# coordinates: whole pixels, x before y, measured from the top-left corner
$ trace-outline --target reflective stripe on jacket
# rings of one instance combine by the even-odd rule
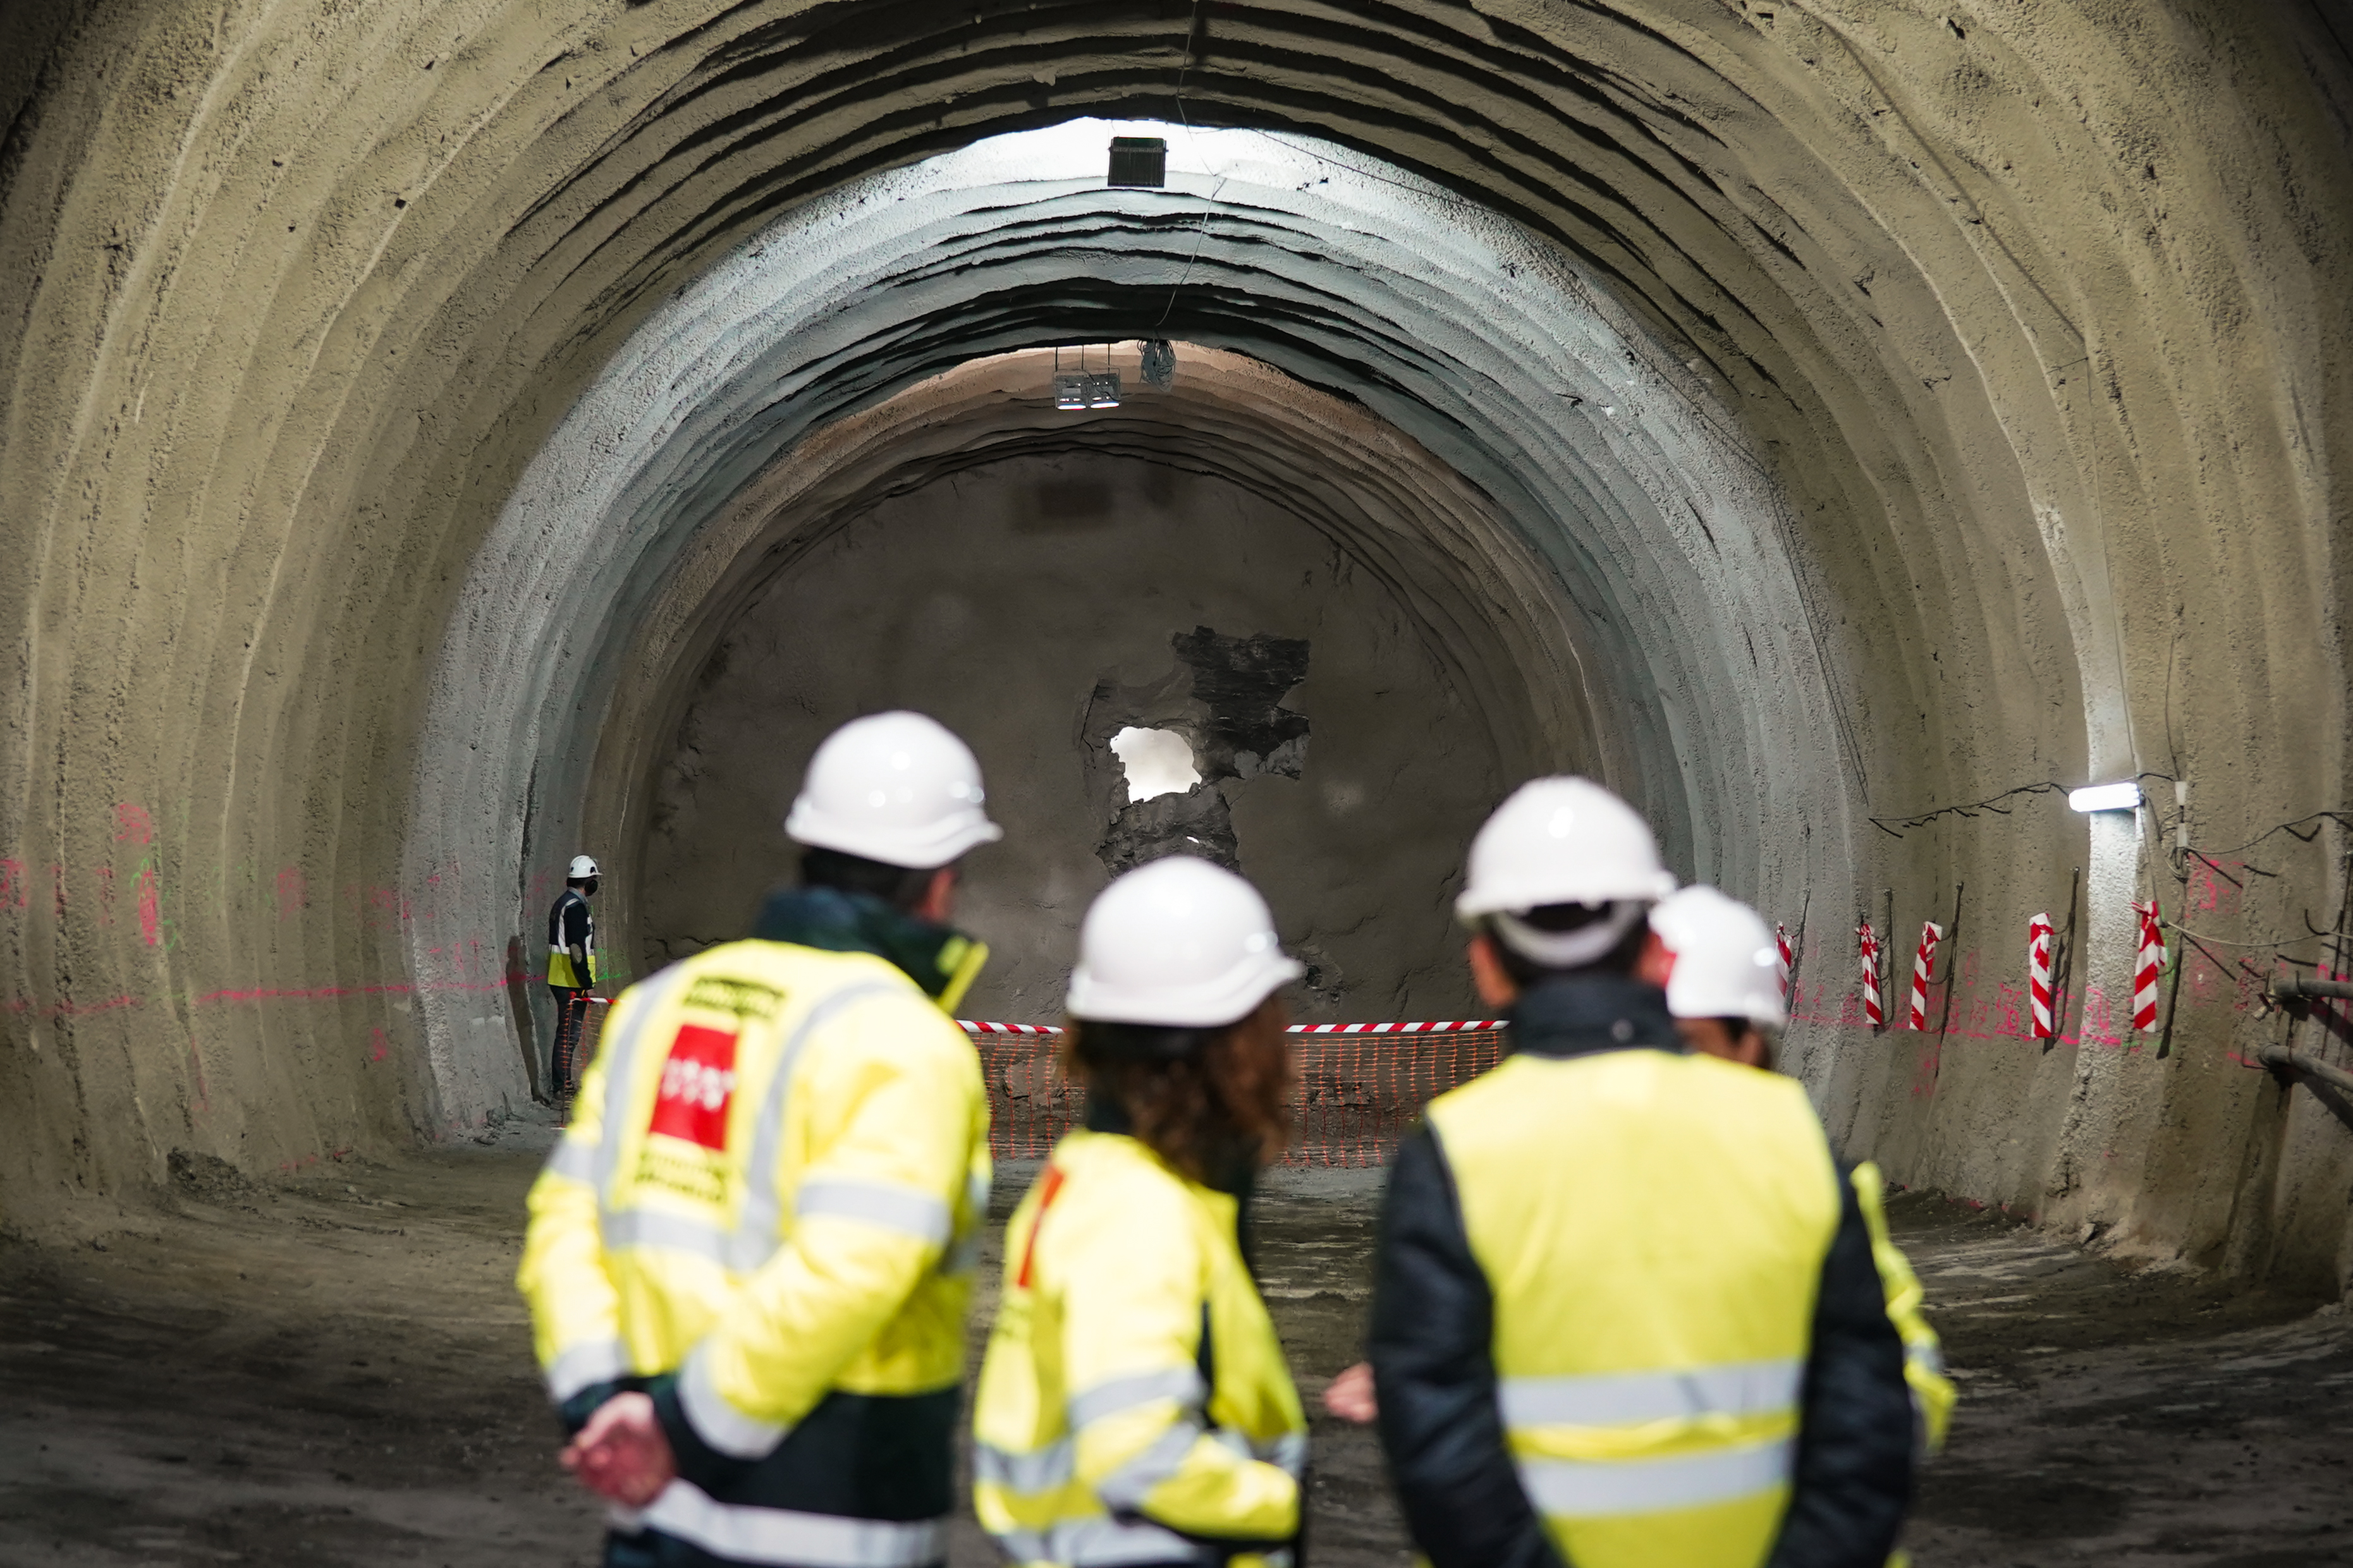
[[[1882,1200],[1885,1181],[1875,1163],[1865,1161],[1853,1167],[1850,1180],[1871,1232],[1875,1265],[1882,1282],[1888,1314],[1903,1341],[1905,1352],[1905,1376],[1912,1396],[1915,1423],[1915,1442],[1924,1458],[1942,1452],[1958,1391],[1946,1372],[1940,1340],[1922,1313],[1926,1294],[1906,1258],[1887,1236]]]
[[[1023,1564],[1281,1563],[1298,1531],[1306,1424],[1270,1319],[1236,1244],[1236,1200],[1176,1175],[1147,1147],[1127,1135],[1080,1131],[1066,1135],[1007,1227],[1005,1289],[976,1397],[974,1500],[981,1522]]]
[[[1834,1163],[1816,1114],[1796,1081],[1683,1052],[1657,990],[1614,978],[1547,981],[1515,1013],[1514,1054],[1491,1073],[1432,1102],[1427,1129],[1400,1149],[1385,1209],[1371,1346],[1383,1437],[1410,1529],[1436,1567],[1753,1568],[1768,1561],[1817,1568],[1877,1568],[1890,1550],[1910,1485],[1911,1433],[1901,1348],[1873,1265],[1873,1227]]]
[[[988,1185],[987,1109],[976,1057],[964,1035],[897,967],[876,956],[744,941],[706,951],[630,989],[615,1004],[603,1050],[582,1082],[572,1123],[530,1196],[531,1221],[518,1282],[532,1305],[539,1359],[558,1405],[620,1379],[650,1379],[682,1476],[642,1518],[727,1560],[909,1565],[931,1562],[952,1488],[953,1410],[963,1366],[965,1319]]]

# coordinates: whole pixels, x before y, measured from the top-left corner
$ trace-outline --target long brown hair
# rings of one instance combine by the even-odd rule
[[[1289,1102],[1295,1070],[1285,1036],[1287,1015],[1279,998],[1271,995],[1242,1019],[1223,1028],[1198,1029],[1071,1021],[1065,1037],[1064,1071],[1084,1082],[1091,1097],[1102,1097],[1123,1110],[1134,1135],[1176,1171],[1193,1180],[1210,1184],[1238,1160],[1255,1167],[1273,1163],[1287,1150],[1292,1130]]]

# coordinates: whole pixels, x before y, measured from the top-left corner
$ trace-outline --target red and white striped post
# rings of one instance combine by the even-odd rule
[[[1883,1026],[1883,1011],[1880,984],[1881,960],[1879,939],[1869,921],[1865,919],[1858,927],[1859,955],[1862,966],[1862,995],[1867,1026],[1874,1030]]]
[[[1908,1027],[1915,1032],[1925,1032],[1926,1021],[1926,994],[1936,947],[1943,935],[1943,929],[1934,921],[1926,921],[1924,926],[1916,953],[1910,994]]]
[[[2048,912],[2035,914],[2030,921],[2029,964],[2031,1017],[2031,1038],[2050,1039],[2055,1036],[2054,1013],[2052,990],[2054,930]]]
[[[2157,1033],[2158,978],[2165,958],[2158,906],[2154,899],[2147,902],[2135,902],[2134,907],[2139,917],[2139,940],[2135,978],[2133,1027],[2144,1033]]]
[[[1796,1005],[1792,988],[1793,967],[1793,951],[1791,942],[1785,925],[1776,924],[1776,938],[1784,996],[1785,1011]]]

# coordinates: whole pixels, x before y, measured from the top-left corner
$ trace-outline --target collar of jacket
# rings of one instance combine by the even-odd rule
[[[1223,1193],[1246,1205],[1255,1187],[1257,1167],[1251,1151],[1238,1147],[1212,1152],[1203,1184],[1211,1190]],[[1086,1097],[1082,1125],[1089,1131],[1128,1137],[1148,1150],[1135,1131],[1132,1115],[1124,1102],[1091,1087]]]
[[[1682,1051],[1684,1047],[1661,988],[1626,977],[1596,973],[1548,977],[1524,993],[1511,1009],[1510,1047],[1515,1052],[1558,1058],[1638,1047]]]
[[[756,940],[786,942],[824,951],[867,952],[885,959],[902,971],[944,1008],[954,1007],[987,955],[985,947],[954,929],[898,910],[877,897],[824,887],[803,887],[781,890],[771,896],[757,917],[752,935]]]

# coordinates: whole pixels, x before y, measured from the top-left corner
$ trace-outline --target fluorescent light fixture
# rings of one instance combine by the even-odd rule
[[[1119,406],[1121,399],[1120,376],[1115,373],[1059,373],[1052,377],[1055,405],[1058,409],[1072,411]]]
[[[2068,793],[2068,804],[2073,810],[2084,813],[2136,808],[2142,804],[2143,798],[2137,782],[2126,782],[2078,788]]]

